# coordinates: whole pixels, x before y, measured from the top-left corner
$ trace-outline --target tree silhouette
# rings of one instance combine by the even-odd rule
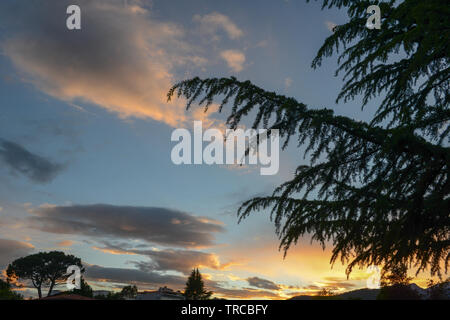
[[[393,266],[392,267],[388,269],[384,268],[381,277],[381,286],[398,285],[409,285],[412,279],[413,278],[408,276],[407,271],[408,273],[408,268],[406,265],[402,264],[401,265]]]
[[[50,252],[41,252],[17,259],[10,264],[7,269],[7,275],[10,279],[14,278],[31,280],[33,286],[37,289],[39,298],[42,298],[42,286],[49,286],[47,296],[51,295],[53,289],[56,284],[66,280],[69,275],[65,273],[70,265],[75,265],[80,267],[82,273],[84,270],[80,259],[72,255],[67,255],[63,252],[55,251]]]
[[[198,268],[197,269],[193,269],[187,281],[185,290],[184,294],[186,299],[189,300],[206,300],[210,298],[212,294],[212,292],[205,289],[203,280]]]
[[[23,300],[23,296],[15,292],[11,289],[11,287],[10,283],[1,279],[0,280],[0,300]]]
[[[80,282],[80,289],[75,289],[77,288],[72,289],[72,293],[86,297],[93,298],[93,290],[91,286],[87,283],[83,277],[81,277]]]
[[[413,278],[408,276],[408,267],[403,264],[399,264],[401,265],[392,266],[389,268],[384,268],[381,277],[381,288],[379,293],[377,297],[378,300],[417,300],[421,299],[418,293],[409,286],[410,282]]]
[[[168,100],[175,96],[187,98],[187,110],[196,102],[207,110],[216,98],[220,101],[219,112],[232,101],[231,112],[226,122],[229,128],[236,129],[244,117],[256,109],[252,128],[278,129],[286,147],[291,138],[297,137],[298,145],[306,145],[305,155],[311,155],[310,165],[298,165],[294,178],[275,189],[271,196],[254,198],[243,203],[238,212],[239,222],[254,211],[270,207],[280,241],[280,246],[285,252],[306,233],[324,246],[330,240],[333,244],[331,264],[340,258],[347,265],[347,276],[354,266],[381,265],[388,267],[410,262],[417,264],[417,273],[430,267],[430,273],[441,275],[441,263],[447,271],[450,254],[450,199],[449,96],[450,8],[446,0],[430,0],[378,1],[382,14],[381,30],[369,30],[366,26],[368,1],[324,0],[323,7],[346,8],[350,19],[347,23],[336,27],[333,34],[325,40],[312,64],[313,68],[319,67],[323,59],[341,50],[336,75],[344,73],[344,85],[336,101],[346,102],[362,94],[362,108],[375,97],[384,96],[372,120],[368,123],[335,114],[329,109],[311,108],[296,99],[263,90],[248,81],[239,81],[235,78],[190,79],[174,85],[168,93]]]
[[[137,286],[135,285],[130,285],[123,287],[120,294],[124,298],[129,298],[134,299],[136,296],[138,292]]]

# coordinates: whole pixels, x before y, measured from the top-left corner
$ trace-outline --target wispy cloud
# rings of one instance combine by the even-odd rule
[[[284,82],[285,88],[287,88],[291,87],[291,86],[293,82],[293,81],[290,77],[286,77],[288,78],[285,78]]]
[[[170,249],[170,250],[132,251],[134,252],[149,257],[151,260],[147,262],[135,262],[135,265],[144,271],[159,270],[163,271],[172,270],[181,272],[187,275],[194,268],[206,268],[218,270],[223,270],[230,266],[230,263],[222,264],[216,254],[190,250],[174,250]]]
[[[35,154],[29,151],[17,143],[0,138],[0,161],[2,162],[11,169],[13,173],[19,173],[24,175],[35,182],[44,183],[51,181],[64,167],[63,165],[55,163],[41,156]]]
[[[277,290],[281,289],[281,287],[275,283],[269,280],[260,278],[258,277],[251,277],[247,279],[248,284],[251,286],[258,288],[272,290]]]
[[[212,13],[201,16],[202,15],[195,15],[193,20],[200,23],[203,32],[211,34],[215,34],[219,30],[223,30],[227,35],[230,39],[237,39],[243,36],[243,31],[227,16],[217,12]]]
[[[68,240],[64,240],[57,243],[57,245],[61,247],[69,247],[73,245],[74,243],[74,241]]]
[[[245,55],[242,51],[236,50],[226,50],[221,52],[221,56],[226,62],[228,66],[231,70],[235,72],[239,72],[243,70],[246,59]]]
[[[335,27],[337,27],[337,24],[333,22],[329,21],[325,21],[325,24],[328,30],[332,32],[336,31],[335,30]]]

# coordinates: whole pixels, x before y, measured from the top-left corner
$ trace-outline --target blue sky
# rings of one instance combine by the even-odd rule
[[[0,141],[3,145],[3,159],[0,168],[0,267],[4,267],[12,259],[25,254],[45,250],[61,250],[77,255],[88,265],[87,278],[96,287],[110,286],[116,288],[127,283],[137,283],[141,289],[150,289],[166,283],[177,289],[182,288],[188,267],[200,266],[212,290],[221,296],[235,298],[285,298],[298,293],[310,293],[325,286],[343,290],[364,286],[364,270],[345,280],[344,266],[336,265],[332,270],[328,262],[331,254],[305,239],[283,260],[268,212],[260,212],[237,225],[236,210],[240,202],[258,194],[268,194],[277,186],[291,177],[296,166],[307,161],[294,144],[281,154],[279,174],[272,176],[259,176],[259,170],[226,166],[175,166],[170,159],[172,131],[176,128],[191,128],[194,120],[211,121],[212,126],[220,126],[227,114],[203,114],[200,110],[185,111],[182,99],[166,104],[164,96],[172,84],[190,77],[225,77],[233,75],[242,80],[249,80],[266,89],[294,97],[314,108],[330,107],[340,114],[363,120],[369,119],[374,109],[373,103],[362,112],[359,101],[336,105],[335,99],[343,82],[334,76],[336,57],[326,60],[321,68],[313,71],[311,63],[319,47],[330,33],[330,26],[346,21],[345,11],[321,10],[320,3],[290,0],[268,1],[144,1],[6,1],[0,3]],[[168,228],[166,236],[176,238],[185,233],[175,222],[179,216],[198,228],[185,235],[192,245],[156,240],[139,229],[141,223],[158,236],[158,222]],[[82,31],[68,31],[65,26],[67,4],[79,4],[82,14]],[[116,221],[106,227],[99,210],[117,209]],[[171,221],[161,221],[151,215],[164,209],[170,213]],[[28,157],[21,167],[5,158]],[[93,232],[64,224],[78,223],[98,230]],[[127,211],[136,210],[137,221]]]

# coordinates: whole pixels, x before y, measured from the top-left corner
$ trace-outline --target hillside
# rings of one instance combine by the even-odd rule
[[[381,289],[371,289],[365,288],[363,289],[359,289],[328,297],[311,296],[303,295],[294,297],[289,300],[311,300],[320,299],[353,300],[376,300],[377,297]],[[408,286],[417,293],[424,300],[430,299],[431,294],[434,289],[437,289],[437,285],[430,288],[425,289],[420,287],[413,283]],[[443,295],[446,300],[450,300],[450,283],[445,283],[443,290]]]

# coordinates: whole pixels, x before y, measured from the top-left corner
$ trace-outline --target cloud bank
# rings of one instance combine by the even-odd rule
[[[141,240],[154,244],[189,248],[210,246],[214,244],[214,235],[219,232],[223,232],[224,228],[219,221],[191,215],[187,213],[171,209],[152,207],[117,206],[102,204],[95,205],[45,206],[31,210],[32,216],[27,219],[28,227],[42,231],[59,234],[85,235],[90,237],[132,240],[132,239]]]
[[[6,268],[6,266],[16,259],[30,254],[34,247],[30,244],[25,242],[13,240],[5,239],[0,239],[0,269]]]
[[[231,264],[221,264],[218,256],[212,253],[208,253],[199,251],[187,250],[150,250],[148,251],[132,251],[137,254],[144,255],[150,258],[151,262],[135,262],[135,264],[139,269],[144,271],[161,270],[169,270],[178,271],[186,275],[190,273],[193,268],[208,268],[218,270],[222,270]]]

